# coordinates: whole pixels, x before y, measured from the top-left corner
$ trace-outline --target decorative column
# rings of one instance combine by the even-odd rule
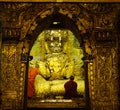
[[[1,70],[1,65],[2,53],[2,22],[0,20],[0,72]],[[1,71],[0,73],[0,110],[1,110],[2,98],[1,83]]]
[[[91,97],[92,103],[92,110],[117,110],[119,109],[118,98],[118,91],[119,85],[118,81],[119,77],[118,72],[118,58],[117,51],[118,51],[117,47],[116,36],[113,30],[111,29],[99,29],[101,28],[97,29],[97,27],[95,31],[94,29],[94,35],[96,42],[96,56],[94,60],[94,73],[91,77],[93,76],[94,77],[93,86],[94,89],[92,91],[92,87],[90,88],[92,99]]]
[[[84,63],[85,75],[85,92],[86,106],[86,110],[91,110],[91,106],[90,95],[89,84],[90,86],[89,73],[90,66],[88,65],[92,64],[92,61],[94,57],[93,56],[86,53],[85,54],[85,55],[83,59]],[[89,68],[89,69],[88,70],[88,68]]]

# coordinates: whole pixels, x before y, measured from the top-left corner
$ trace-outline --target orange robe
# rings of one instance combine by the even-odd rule
[[[28,75],[28,97],[30,98],[34,96],[34,90],[35,92],[34,85],[35,78],[38,73],[38,69],[36,68],[29,68]]]
[[[65,94],[64,98],[67,99],[71,99],[72,97],[76,97],[77,95],[77,83],[75,81],[71,80],[67,82],[66,82],[64,86],[65,90]]]

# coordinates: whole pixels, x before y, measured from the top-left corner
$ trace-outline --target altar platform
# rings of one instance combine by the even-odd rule
[[[65,109],[70,108],[85,108],[85,99],[83,98],[75,98],[73,99],[43,99],[45,100],[41,99],[32,99],[28,100],[27,105],[28,108],[45,108],[43,109],[48,108],[64,108],[62,109],[67,108]]]

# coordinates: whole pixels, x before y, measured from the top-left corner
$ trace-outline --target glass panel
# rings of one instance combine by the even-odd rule
[[[64,84],[68,81],[70,76],[74,76],[75,79],[74,79],[77,83],[78,86],[77,87],[78,96],[84,96],[85,92],[84,70],[83,66],[84,64],[84,62],[82,61],[83,55],[83,51],[81,47],[79,42],[74,35],[70,30],[44,30],[38,37],[33,46],[30,52],[30,55],[34,57],[33,58],[29,63],[28,83],[28,96],[31,97],[36,97],[42,99],[62,99],[63,97],[65,92],[64,88]]]

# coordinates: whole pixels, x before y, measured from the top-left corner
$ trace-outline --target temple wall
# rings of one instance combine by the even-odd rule
[[[28,42],[32,45],[32,41],[27,41],[29,40],[25,38],[27,34],[33,35],[33,32],[36,28],[40,20],[45,18],[49,15],[53,14],[57,9],[59,13],[64,15],[72,20],[76,24],[81,36],[86,41],[86,38],[84,38],[87,32],[90,34],[87,37],[88,46],[91,48],[86,48],[86,52],[94,57],[88,64],[88,82],[89,94],[91,110],[119,110],[119,101],[118,97],[119,87],[118,77],[119,79],[118,68],[118,40],[118,36],[114,29],[114,22],[116,14],[118,10],[119,5],[115,4],[116,5],[106,4],[107,5],[89,4],[79,3],[78,5],[73,3],[63,4],[44,3],[44,5],[39,3],[40,4],[28,3],[2,3],[2,11],[0,12],[0,16],[3,22],[2,29],[2,39],[0,39],[0,51],[2,50],[0,59],[1,61],[0,65],[1,67],[1,73],[0,77],[1,79],[1,83],[0,87],[2,92],[2,102],[1,106],[2,110],[24,110],[26,103],[26,88],[27,76],[26,71],[28,66],[26,60],[25,62],[21,60],[21,56],[23,47],[24,45],[27,53],[28,53],[30,48]],[[36,36],[32,36],[35,41],[36,37],[38,36],[34,35]],[[87,43],[84,43],[83,46],[87,46]],[[46,25],[43,22],[42,26]],[[37,17],[40,18],[41,19],[37,19]],[[38,22],[35,21],[38,20]],[[1,45],[2,41],[2,47]],[[41,30],[42,32],[42,27]]]

